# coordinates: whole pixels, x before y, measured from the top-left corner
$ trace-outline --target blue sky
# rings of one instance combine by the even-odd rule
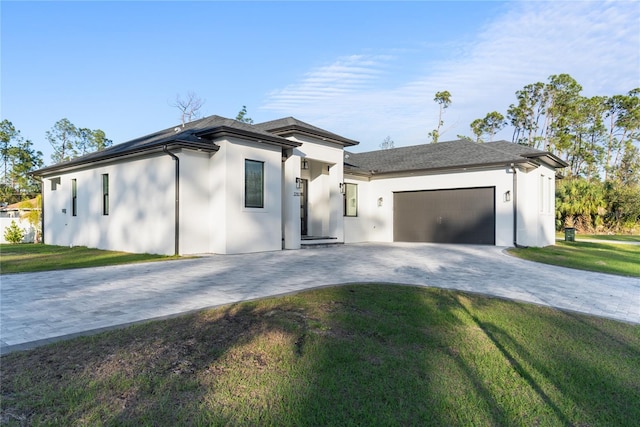
[[[518,89],[554,74],[569,73],[583,86],[584,96],[620,94],[640,86],[640,2],[206,2],[1,2],[1,118],[10,120],[44,155],[46,164],[50,163],[51,148],[44,135],[63,116],[78,126],[104,130],[115,144],[180,123],[178,110],[170,106],[177,96],[193,91],[206,101],[200,112],[234,118],[244,104],[255,122],[291,116],[361,142],[355,151],[376,150],[387,135],[399,146],[426,143],[427,133],[437,125],[438,108],[433,99],[435,92],[449,90],[453,102],[445,114],[442,140],[455,139],[458,134],[471,135],[468,123],[495,110],[505,114]],[[508,128],[500,136],[509,140],[512,132]]]

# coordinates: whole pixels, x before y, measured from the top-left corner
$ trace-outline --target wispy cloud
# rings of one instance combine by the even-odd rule
[[[337,59],[334,63],[310,71],[299,83],[295,83],[279,90],[275,90],[268,94],[268,99],[263,108],[278,111],[287,111],[324,101],[331,100],[344,95],[369,89],[374,87],[375,83],[385,72],[385,65],[392,57],[388,55],[352,55],[347,57]]]
[[[452,47],[449,58],[433,65],[419,77],[403,77],[400,70],[420,68],[420,60],[429,52],[397,49],[393,56],[357,55],[338,59],[332,64],[312,70],[298,82],[269,94],[262,108],[292,115],[362,141],[361,150],[374,149],[387,135],[391,135],[397,146],[424,143],[428,131],[435,126],[437,119],[437,105],[432,101],[436,91],[449,90],[454,100],[445,117],[445,139],[454,139],[457,134],[470,134],[469,123],[495,109],[505,114],[509,105],[515,101],[515,91],[530,83],[546,80],[552,74],[569,73],[582,85],[586,96],[624,93],[640,85],[640,2],[515,2],[506,4],[505,9],[478,34],[474,42]],[[391,75],[400,83],[390,88]],[[509,138],[510,131],[505,131],[502,137]]]

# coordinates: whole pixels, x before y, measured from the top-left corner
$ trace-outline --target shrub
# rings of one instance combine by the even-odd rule
[[[23,241],[25,235],[25,231],[16,224],[15,220],[12,220],[11,225],[5,228],[4,237],[6,241],[13,244],[20,243]]]

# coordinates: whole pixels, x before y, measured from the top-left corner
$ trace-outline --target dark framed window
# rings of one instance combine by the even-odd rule
[[[57,178],[51,178],[50,181],[51,187],[51,191],[56,191],[59,184],[60,186],[61,182],[61,178],[59,177],[55,177]]]
[[[247,208],[264,208],[264,162],[245,159],[245,195],[244,193],[245,201],[244,206]]]
[[[107,174],[103,174],[102,177],[102,191],[103,195],[102,199],[103,209],[103,215],[109,215],[109,175]]]
[[[71,180],[72,188],[72,195],[71,206],[72,216],[77,216],[77,182],[76,178]]]
[[[344,216],[353,217],[357,217],[357,207],[358,203],[357,196],[357,184],[345,183],[344,200]]]

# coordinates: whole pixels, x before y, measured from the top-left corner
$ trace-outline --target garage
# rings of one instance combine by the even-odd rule
[[[400,192],[394,192],[394,209],[393,227],[394,241],[401,242],[421,242],[495,245],[495,187],[480,187],[476,188],[448,189]]]

